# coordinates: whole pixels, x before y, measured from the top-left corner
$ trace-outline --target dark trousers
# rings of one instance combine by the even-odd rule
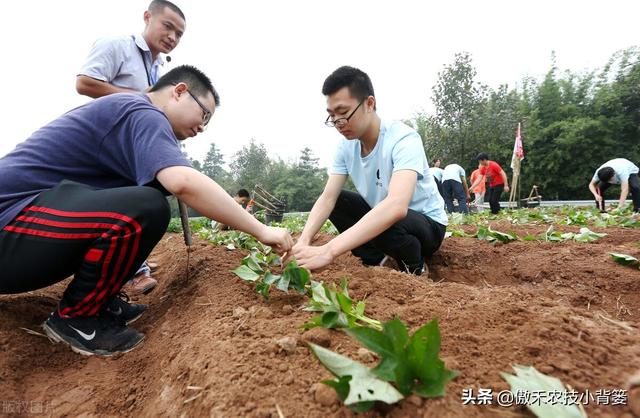
[[[500,206],[499,201],[501,195],[504,189],[504,184],[500,184],[500,185],[489,187],[487,194],[488,194],[489,198],[488,198],[490,206],[491,212],[493,214],[498,214],[500,210]]]
[[[440,246],[445,235],[446,227],[424,215],[413,210],[409,209],[406,217],[395,224],[372,240],[352,250],[353,254],[358,257],[367,265],[378,265],[386,254],[394,258],[402,269],[415,274],[421,274],[424,258],[433,254]],[[359,194],[342,189],[330,217],[331,221],[339,231],[343,232],[359,221],[371,208]]]
[[[64,181],[57,186],[41,194],[12,221],[0,231],[0,293],[18,293],[39,289],[61,281],[73,274],[74,278],[65,291],[58,308],[60,315],[70,317],[89,316],[97,314],[105,303],[118,293],[125,282],[129,280],[164,234],[170,217],[169,205],[160,191],[149,187],[131,187],[97,190],[75,182]]]
[[[633,212],[640,212],[640,181],[637,174],[630,174],[628,181],[629,185],[629,191],[632,197],[633,205]],[[602,202],[602,208],[598,209],[604,210],[605,206],[604,193],[612,184],[607,182],[603,182],[599,181],[598,186],[599,194],[603,197]],[[598,206],[598,202],[596,200],[596,206]]]
[[[451,213],[455,211],[455,208],[453,202],[453,198],[457,199],[459,206],[459,212],[467,214],[468,210],[466,202],[466,195],[464,191],[463,185],[458,181],[453,180],[449,179],[444,181],[442,185],[443,193],[443,197],[446,205],[447,211]]]

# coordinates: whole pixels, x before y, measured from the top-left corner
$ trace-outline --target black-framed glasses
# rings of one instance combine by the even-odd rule
[[[187,91],[191,97],[192,97],[202,110],[204,112],[202,125],[206,128],[212,116],[212,112],[205,106],[202,103],[188,88]],[[174,86],[178,84],[172,83]]]
[[[344,127],[359,108],[364,103],[365,99],[363,99],[353,111],[346,117],[339,118],[335,120],[331,120],[331,115],[328,116],[324,123],[327,127],[336,127],[340,128]]]

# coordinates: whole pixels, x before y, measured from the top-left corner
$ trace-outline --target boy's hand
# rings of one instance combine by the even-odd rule
[[[283,254],[291,250],[293,244],[293,240],[289,232],[285,228],[265,226],[263,233],[257,238],[264,244],[272,246],[275,251],[279,254]]]
[[[310,270],[315,270],[324,267],[333,261],[333,257],[327,245],[320,246],[298,245],[297,243],[292,252],[293,257],[295,258],[299,266],[304,267]]]

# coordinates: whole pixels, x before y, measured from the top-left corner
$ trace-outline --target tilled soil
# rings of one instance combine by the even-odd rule
[[[21,295],[0,296],[0,415],[27,415],[40,412],[53,416],[179,416],[250,417],[283,417],[349,417],[355,415],[339,403],[332,391],[317,382],[330,377],[304,344],[314,342],[356,359],[359,346],[343,332],[318,329],[302,332],[299,327],[313,315],[301,309],[306,298],[294,293],[285,294],[274,289],[269,302],[254,293],[252,286],[231,273],[246,253],[213,246],[199,239],[190,255],[188,275],[186,251],[180,235],[167,233],[151,257],[162,266],[154,275],[161,283],[155,291],[138,299],[151,307],[133,326],[147,335],[143,344],[132,352],[111,358],[85,357],[26,330],[41,331],[40,325],[56,304],[66,283]],[[615,264],[607,253],[620,252],[640,257],[640,230],[606,228],[607,236],[592,244],[577,243],[515,242],[498,246],[472,238],[447,238],[430,263],[430,277],[416,277],[384,267],[365,268],[351,254],[339,257],[328,269],[314,273],[314,279],[331,282],[347,276],[352,297],[367,300],[367,315],[384,321],[397,316],[414,329],[437,317],[442,335],[442,355],[448,367],[459,370],[462,374],[447,387],[446,397],[426,400],[412,396],[399,404],[362,416],[417,417],[533,417],[525,408],[490,405],[462,405],[462,389],[492,389],[494,394],[509,387],[498,373],[511,371],[514,364],[531,365],[558,378],[580,392],[623,388],[627,379],[640,365],[640,270]],[[584,407],[590,417],[633,417],[629,406],[598,405],[592,401]],[[494,224],[497,230],[539,234],[547,226]],[[286,336],[295,339],[296,347],[286,352],[276,342]],[[579,228],[558,227],[561,231],[575,231]]]

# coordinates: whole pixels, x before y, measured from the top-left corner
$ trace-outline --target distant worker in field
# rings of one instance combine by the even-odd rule
[[[424,260],[439,248],[445,235],[447,219],[442,198],[438,193],[434,179],[430,173],[421,138],[415,130],[400,122],[381,120],[376,111],[376,100],[371,80],[367,74],[356,68],[346,66],[336,69],[325,81],[321,92],[326,96],[328,116],[324,124],[338,130],[344,137],[337,149],[325,189],[312,208],[306,225],[292,252],[299,265],[312,269],[319,269],[331,263],[335,258],[349,250],[366,265],[378,266],[386,255],[393,257],[402,270],[418,275],[422,274],[425,265]],[[341,233],[323,246],[311,246],[312,240],[328,217]],[[343,189],[348,176],[353,180],[357,193]]]
[[[242,209],[216,182],[193,168],[181,151],[179,142],[203,132],[221,101],[207,76],[195,67],[181,65],[161,77],[148,93],[125,93],[108,95],[71,110],[37,131],[0,160],[0,293],[7,294],[34,291],[73,276],[57,307],[43,324],[44,331],[52,340],[69,344],[74,351],[84,354],[110,355],[131,350],[143,340],[144,335],[126,325],[139,318],[146,309],[147,305],[130,303],[119,297],[119,292],[165,233],[170,217],[170,209],[165,195],[172,194],[203,215],[255,236],[281,253],[290,250],[294,241],[285,229],[266,226]]]
[[[484,198],[486,190],[486,184],[483,180],[474,189],[470,189],[470,192],[474,193],[474,205],[478,213],[483,211]],[[481,165],[479,164],[477,169],[472,172],[470,179],[471,184],[474,184],[479,177],[481,176],[480,171]]]
[[[466,179],[465,171],[459,164],[449,164],[444,168],[442,178],[443,180],[442,185],[444,201],[448,212],[452,213],[456,211],[454,206],[453,199],[455,198],[458,202],[458,212],[468,214],[467,200],[470,200],[470,195]]]
[[[250,197],[249,191],[245,189],[240,189],[233,198],[233,199],[249,213],[253,210],[253,201]],[[230,229],[228,225],[212,220],[211,225],[212,228],[221,231]]]
[[[78,93],[94,98],[102,97],[110,94],[124,92],[142,92],[155,84],[165,63],[163,55],[172,51],[179,43],[186,29],[186,19],[182,11],[174,4],[165,0],[152,0],[143,16],[145,25],[143,34],[99,39],[94,44],[86,60],[76,78],[76,89]],[[125,287],[128,294],[135,295],[151,292],[158,284],[151,274],[158,264],[145,261],[140,267],[133,278]]]
[[[621,189],[618,206],[618,210],[623,210],[626,204],[627,195],[631,192],[633,203],[633,212],[640,212],[640,182],[638,178],[639,168],[635,164],[628,160],[623,158],[617,158],[608,161],[597,169],[589,185],[589,189],[594,196],[596,201],[596,205],[601,211],[605,211],[605,205],[604,192],[612,185],[620,185]]]
[[[509,192],[508,180],[506,174],[500,165],[494,161],[489,160],[488,154],[483,152],[479,154],[476,158],[480,166],[480,172],[481,176],[477,178],[470,188],[475,189],[478,185],[486,180],[489,184],[488,196],[490,207],[492,214],[498,214],[500,210],[499,200],[502,192]]]
[[[440,166],[441,166],[441,160],[437,158],[434,162],[433,167],[429,167],[429,171],[433,176],[436,181],[437,188],[440,195],[443,196],[442,182],[443,170]]]

